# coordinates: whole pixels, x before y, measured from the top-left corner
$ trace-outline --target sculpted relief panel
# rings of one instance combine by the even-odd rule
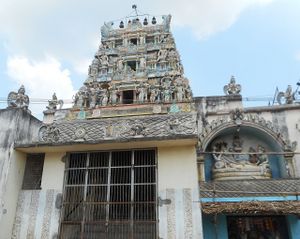
[[[57,143],[62,144],[68,142],[76,142],[80,141],[95,142],[103,140],[125,140],[135,138],[145,138],[181,136],[197,136],[196,123],[196,115],[192,113],[179,113],[175,115],[167,115],[140,117],[136,117],[120,119],[85,120],[75,121],[70,122],[66,121],[49,125],[45,125],[40,128],[39,137],[40,142],[51,143]]]
[[[265,147],[253,141],[245,143],[240,137],[238,132],[234,135],[232,140],[228,139],[224,139],[216,140],[212,145],[212,154],[214,161],[212,169],[212,178],[215,180],[223,180],[264,179],[271,178],[272,174],[271,173],[268,157]]]

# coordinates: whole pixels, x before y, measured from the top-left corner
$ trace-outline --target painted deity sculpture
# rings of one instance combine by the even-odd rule
[[[48,106],[45,107],[49,110],[56,110],[58,105],[60,106],[59,109],[61,109],[63,105],[64,101],[63,103],[63,100],[58,100],[57,95],[56,97],[56,93],[55,92],[52,96],[52,99],[50,100],[48,100]]]
[[[240,84],[236,84],[236,81],[234,76],[232,76],[229,83],[223,87],[225,88],[223,89],[225,94],[228,95],[235,95],[240,94],[241,90],[241,86]]]
[[[29,102],[29,98],[25,93],[25,87],[22,85],[19,89],[17,93],[15,92],[10,92],[7,99],[8,105],[8,107],[15,108],[21,108],[27,110],[28,108]]]
[[[212,170],[214,180],[231,180],[262,179],[271,178],[271,171],[269,165],[268,157],[265,153],[265,149],[262,145],[257,145],[256,150],[254,147],[250,147],[247,153],[242,153],[242,144],[236,145],[236,142],[233,142],[232,147],[228,148],[228,144],[223,141],[216,143],[213,147],[213,152],[214,164]]]
[[[147,90],[145,85],[144,84],[140,84],[136,91],[137,91],[138,95],[138,102],[141,103],[145,102],[147,99]]]

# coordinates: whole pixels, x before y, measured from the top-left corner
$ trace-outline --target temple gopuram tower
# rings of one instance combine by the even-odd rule
[[[116,109],[120,112],[136,112],[140,110],[148,113],[154,108],[152,113],[185,112],[191,112],[192,93],[188,81],[183,74],[183,69],[170,28],[171,15],[162,17],[162,24],[157,24],[155,16],[150,23],[146,18],[143,20],[138,17],[128,20],[127,24],[121,21],[118,29],[114,29],[113,22],[105,23],[101,29],[101,44],[88,70],[88,78],[75,96],[74,103],[74,109],[81,109],[85,111],[87,117],[92,117],[94,109],[98,109],[104,114],[114,114],[111,110]],[[170,108],[170,104],[175,105]]]
[[[184,75],[183,68],[170,28],[171,16],[153,17],[136,15],[115,23],[107,22],[101,28],[101,43],[89,67],[87,79],[74,97],[73,107],[68,109],[59,109],[58,105],[62,103],[55,94],[44,112],[44,119],[38,131],[38,138],[29,144],[20,146],[44,158],[45,164],[56,165],[57,180],[42,184],[42,191],[47,202],[47,190],[56,190],[53,196],[59,204],[56,211],[58,229],[57,234],[58,238],[125,238],[201,238],[201,212],[199,203],[194,203],[199,199],[197,173],[196,150],[197,138],[196,113],[192,99],[192,93],[187,79]],[[24,199],[32,196],[28,191],[22,191]]]

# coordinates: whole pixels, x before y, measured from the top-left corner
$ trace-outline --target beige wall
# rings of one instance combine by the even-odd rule
[[[158,147],[158,186],[159,190],[163,190],[169,188],[179,189],[180,188],[197,188],[197,173],[196,154],[196,150],[194,145],[185,145],[187,146],[165,147]]]
[[[9,167],[7,182],[4,195],[4,202],[3,209],[4,211],[1,220],[0,225],[1,239],[11,239],[11,234],[13,227],[18,199],[19,192],[22,186],[24,172],[26,160],[26,154],[15,151],[12,152],[10,161],[11,163]]]
[[[172,238],[183,239],[202,238],[202,231],[201,212],[198,201],[199,201],[198,178],[197,174],[196,153],[195,144],[186,145],[169,147],[158,147],[158,193],[161,203],[158,208],[159,226],[159,238]]]
[[[53,189],[58,190],[62,190],[63,186],[65,164],[66,163],[62,162],[62,157],[66,154],[64,153],[46,153],[45,156],[43,171],[42,180],[41,186],[42,190]]]

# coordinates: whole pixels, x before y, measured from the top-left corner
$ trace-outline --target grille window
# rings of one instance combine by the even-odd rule
[[[152,238],[157,238],[156,227],[157,229],[156,197],[156,163],[155,150],[128,150],[126,151],[94,152],[88,153],[71,153],[66,163],[65,180],[60,234],[60,238],[87,238],[91,239],[96,238],[125,239]]]
[[[43,169],[44,161],[44,154],[28,154],[27,156],[23,181],[22,188],[24,190],[37,190],[41,189],[41,182]]]

